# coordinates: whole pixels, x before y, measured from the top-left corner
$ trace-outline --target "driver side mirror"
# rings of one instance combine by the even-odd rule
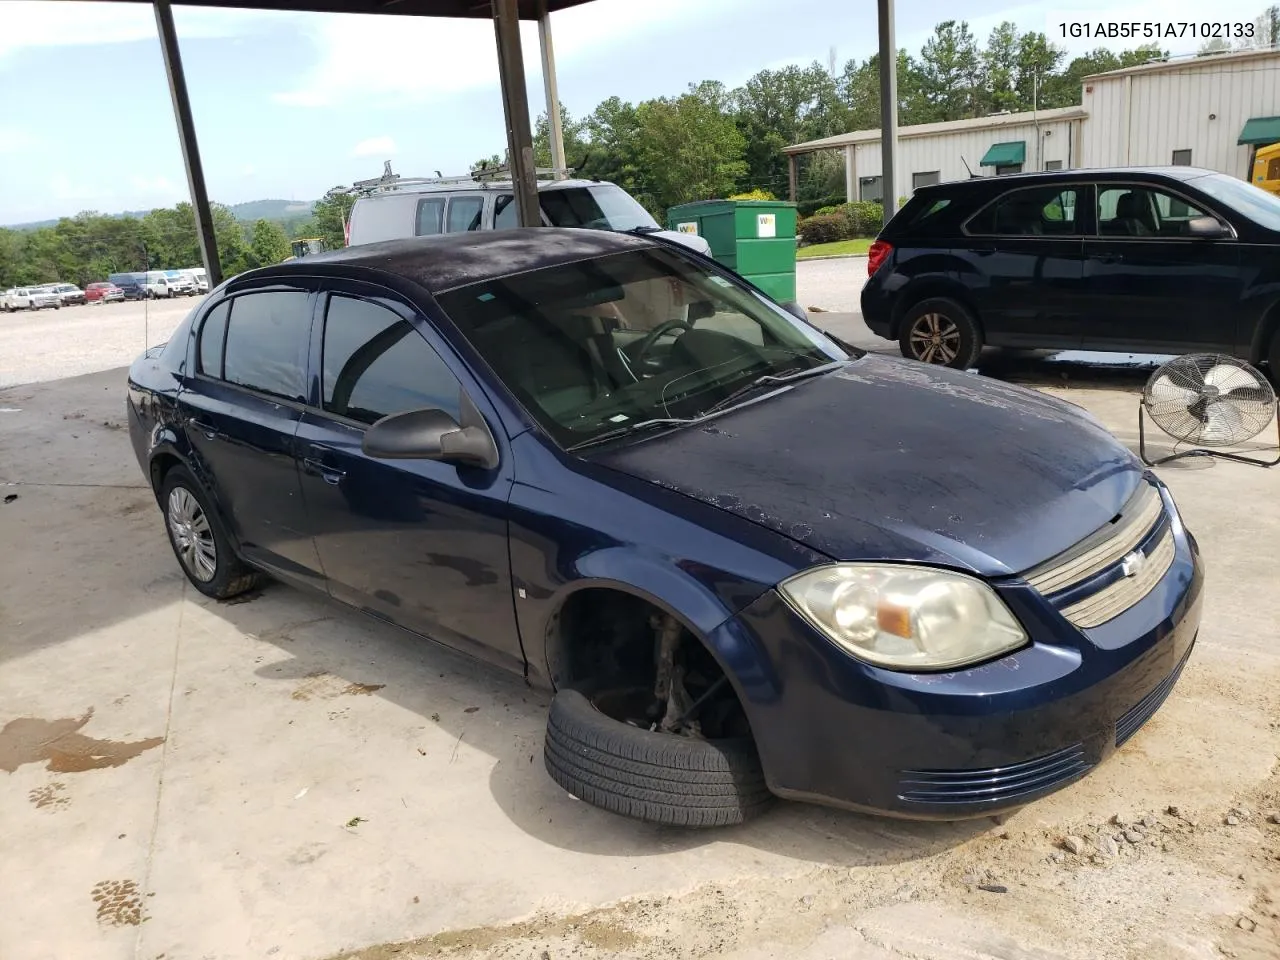
[[[1187,220],[1187,232],[1190,237],[1202,239],[1219,239],[1226,238],[1231,236],[1230,230],[1213,216],[1202,216]]]
[[[806,310],[796,301],[789,301],[782,304],[783,309],[798,319],[809,324],[809,318]]]
[[[485,421],[468,396],[464,392],[461,399],[461,424],[440,408],[426,408],[388,415],[367,428],[362,441],[362,452],[375,459],[426,459],[491,469],[499,464],[498,449]]]

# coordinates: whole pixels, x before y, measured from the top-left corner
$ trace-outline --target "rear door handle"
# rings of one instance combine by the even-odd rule
[[[194,419],[189,422],[191,427],[199,431],[208,439],[216,439],[223,436],[215,427],[200,421]]]
[[[1123,262],[1124,258],[1123,254],[1115,253],[1113,254],[1096,254],[1091,258],[1098,262],[1106,264],[1119,263]]]
[[[319,476],[327,483],[334,486],[339,485],[346,475],[346,471],[330,467],[315,459],[305,458],[303,462],[304,471],[309,474]]]

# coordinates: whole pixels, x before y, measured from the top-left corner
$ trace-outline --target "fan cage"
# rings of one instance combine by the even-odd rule
[[[1193,354],[1174,358],[1154,371],[1144,389],[1142,403],[1147,413],[1164,432],[1176,440],[1210,447],[1231,446],[1251,439],[1264,430],[1276,415],[1276,395],[1267,379],[1256,369],[1235,357],[1213,354]]]

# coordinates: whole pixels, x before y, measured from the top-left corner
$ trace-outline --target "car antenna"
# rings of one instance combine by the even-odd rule
[[[976,179],[981,178],[973,173],[966,160],[962,154],[961,160],[965,167],[969,177],[969,179]]]

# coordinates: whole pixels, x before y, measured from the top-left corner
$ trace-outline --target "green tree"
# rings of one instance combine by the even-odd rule
[[[731,114],[725,111],[727,96],[721,84],[704,83],[690,88],[689,92],[677,98],[660,98],[642,103],[638,109],[638,161],[647,174],[645,195],[640,198],[662,220],[668,207],[679,203],[725,196],[732,192],[748,170],[744,158],[745,140]]]
[[[345,193],[340,193],[317,200],[312,209],[312,213],[316,234],[324,239],[328,249],[340,249],[346,245],[345,228],[356,197]]]
[[[991,32],[982,55],[982,66],[985,88],[981,104],[983,115],[1007,110],[1013,112],[1021,109],[1021,101],[1017,91],[1020,62],[1020,34],[1015,23],[1005,20]]]
[[[875,129],[880,128],[880,93],[878,53],[859,63],[852,60],[848,61],[838,82],[839,93],[846,106],[849,128],[854,130]],[[929,106],[925,103],[922,90],[923,80],[918,63],[904,49],[899,51],[897,69],[898,121],[901,126],[925,122],[932,118]]]
[[[976,116],[982,96],[982,66],[977,44],[966,22],[947,20],[937,25],[921,51],[922,92],[932,114],[928,119],[937,121],[962,119]]]
[[[259,219],[253,224],[250,251],[257,265],[264,266],[279,263],[291,256],[291,245],[283,227],[278,223],[264,219]]]

